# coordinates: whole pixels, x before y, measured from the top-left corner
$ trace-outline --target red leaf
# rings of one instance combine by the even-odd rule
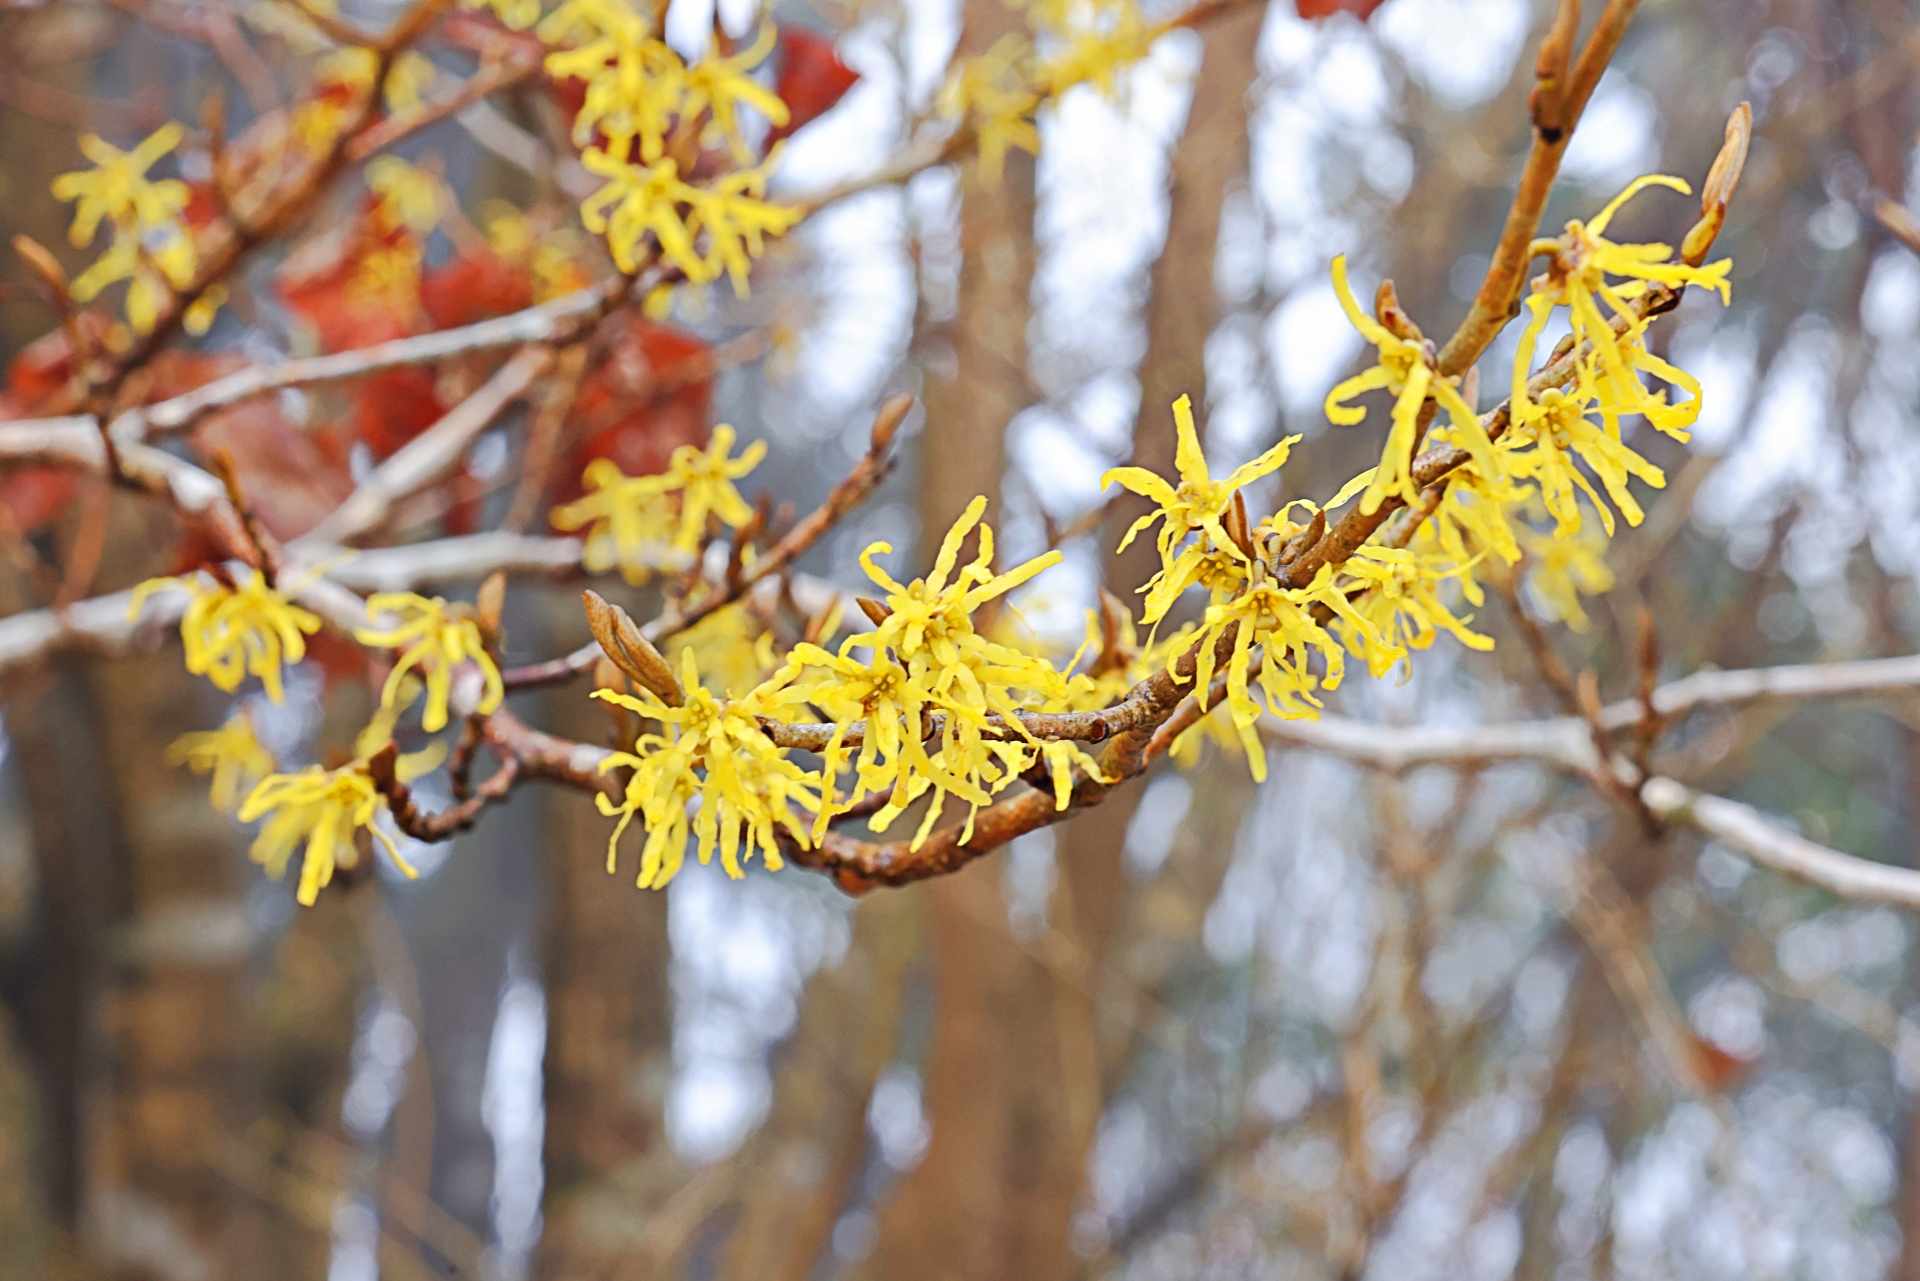
[[[365,443],[377,458],[385,459],[434,423],[446,409],[437,396],[435,374],[423,368],[400,368],[371,375],[353,385],[357,401],[351,420],[353,438]]]
[[[775,92],[788,106],[791,114],[789,122],[771,132],[766,143],[769,147],[830,110],[858,80],[858,74],[840,61],[832,41],[803,28],[782,25],[779,32],[781,68]]]
[[[318,442],[283,417],[274,399],[253,399],[214,415],[195,429],[195,443],[205,457],[222,448],[231,454],[243,492],[264,525],[277,539],[290,540],[307,531],[346,498],[353,485],[344,463],[325,454]],[[362,406],[378,398],[371,393],[362,399]]]
[[[584,381],[576,402],[568,436],[582,441],[555,482],[562,502],[580,493],[580,474],[590,460],[610,458],[628,475],[656,474],[666,469],[673,449],[680,444],[705,444],[713,373],[710,345],[680,330],[643,320],[614,319],[608,359]]]
[[[31,534],[58,515],[71,499],[77,482],[77,474],[68,471],[40,468],[30,468],[12,472],[0,481],[0,507],[4,507],[15,529],[24,534]]]
[[[532,283],[527,270],[486,251],[453,259],[443,266],[424,272],[420,290],[422,307],[436,329],[452,328],[521,310],[533,304]]]
[[[1296,0],[1299,16],[1304,19],[1324,19],[1340,12],[1352,13],[1364,21],[1384,0]]]

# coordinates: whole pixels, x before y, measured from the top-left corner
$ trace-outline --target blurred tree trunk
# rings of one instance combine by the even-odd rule
[[[928,421],[919,438],[920,563],[930,564],[948,527],[978,493],[997,501],[1003,468],[1005,429],[1011,417],[1034,401],[1027,378],[1026,329],[1031,316],[1030,294],[1035,264],[1033,231],[1035,167],[1033,157],[1016,150],[1008,154],[998,183],[983,175],[977,157],[961,164],[960,273],[958,312],[947,330],[953,358],[927,370],[923,392]],[[1004,34],[1025,28],[1017,13],[996,0],[968,0],[957,57],[982,53]]]
[[[849,953],[837,968],[819,974],[809,985],[798,1027],[773,1064],[776,1093],[771,1116],[747,1152],[754,1174],[737,1182],[743,1191],[718,1281],[808,1281],[826,1248],[868,1154],[867,1109],[879,1073],[898,1057],[906,979],[916,946],[920,900],[915,894],[880,890],[859,904]]]
[[[1148,346],[1138,375],[1143,395],[1135,427],[1132,462],[1165,475],[1175,475],[1176,430],[1171,405],[1181,395],[1190,395],[1202,420],[1207,404],[1205,345],[1220,319],[1214,273],[1222,206],[1230,186],[1248,173],[1248,98],[1265,6],[1251,5],[1236,9],[1202,28],[1203,56],[1184,130],[1171,158],[1171,188],[1167,241],[1153,267],[1147,313]],[[1061,985],[1059,1017],[1075,1022],[1074,1036],[1100,1045],[1098,1078],[1071,1083],[1075,1096],[1063,1142],[1074,1155],[1071,1178],[1049,1184],[1021,1206],[1037,1238],[1065,1242],[1099,1119],[1131,1040],[1124,1023],[1099,1018],[1104,962],[1126,906],[1125,836],[1143,789],[1127,787],[1061,829],[1058,847],[1059,889],[1051,916],[1078,955],[1083,978],[1079,986]],[[1122,553],[1114,550],[1122,534],[1151,504],[1125,493],[1110,513],[1102,531],[1106,587],[1137,611],[1137,591],[1159,567],[1153,540],[1139,538]]]
[[[0,1006],[0,1277],[34,1279],[45,1276],[51,1235],[44,1195],[35,1166],[41,1132],[38,1091],[10,1013]]]
[[[875,1278],[999,1276],[1023,1252],[1010,1236],[1017,1226],[1009,1210],[1035,1181],[1060,1176],[1042,1167],[1061,1147],[1047,1136],[1049,1121],[1056,1121],[1059,1074],[1043,973],[1007,935],[998,858],[990,857],[922,889],[934,967],[935,1026],[925,1076],[924,1106],[932,1129],[924,1163],[901,1179],[894,1199],[881,1216],[876,1251],[868,1263]],[[920,564],[929,563],[947,527],[977,493],[997,497],[1004,468],[1004,436],[1009,418],[1030,403],[1025,339],[1034,266],[1034,166],[1031,156],[1013,153],[998,184],[985,181],[976,158],[961,165],[961,263],[958,313],[951,326],[953,359],[947,371],[929,371],[926,387],[927,425],[920,439]],[[958,53],[976,55],[1020,23],[998,0],[969,0]]]
[[[245,966],[249,944],[245,865],[234,829],[207,804],[205,781],[166,762],[166,748],[180,732],[207,723],[217,699],[183,669],[178,648],[169,648],[93,667],[89,677],[101,751],[92,773],[110,787],[108,806],[125,887],[126,922],[116,935],[105,1002],[93,1012],[100,1059],[81,1075],[82,1088],[101,1092],[94,1117],[81,1116],[87,1185],[83,1210],[88,1247],[114,1276],[240,1277],[258,1206],[219,1171],[219,1153],[248,1121]],[[114,504],[105,562],[128,580],[163,571],[154,549],[172,546],[171,516],[151,507]]]
[[[672,1021],[666,894],[635,889],[631,843],[628,863],[613,877],[604,868],[610,821],[600,817],[588,797],[555,789],[545,794],[549,900],[545,949],[548,1025],[545,1055],[544,1228],[534,1271],[541,1278],[627,1278],[652,1274],[645,1242],[647,1191],[668,1154],[662,1128],[662,1102],[670,1071]],[[590,742],[603,741],[608,727],[600,706],[576,695],[551,699],[555,732]]]

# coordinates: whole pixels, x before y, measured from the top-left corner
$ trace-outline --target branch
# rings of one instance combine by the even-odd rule
[[[1459,730],[1387,727],[1327,715],[1316,721],[1286,721],[1263,715],[1259,726],[1262,737],[1288,745],[1330,752],[1376,768],[1398,772],[1428,764],[1461,765],[1500,759],[1534,759],[1592,779],[1600,765],[1583,720],[1567,716],[1548,721],[1482,725]],[[1743,803],[1691,790],[1673,779],[1654,775],[1639,787],[1639,796],[1653,814],[1666,821],[1688,823],[1774,870],[1813,883],[1845,899],[1920,908],[1920,870],[1895,867],[1839,852],[1800,837]],[[1853,693],[1845,682],[1834,682],[1834,688],[1817,693]],[[1715,675],[1759,676],[1758,671]],[[1920,670],[1911,679],[1920,684]]]
[[[1540,51],[1536,89],[1529,105],[1534,127],[1532,146],[1509,212],[1485,275],[1467,315],[1439,353],[1438,366],[1442,376],[1458,376],[1470,368],[1517,311],[1519,295],[1531,257],[1530,248],[1565,151],[1587,103],[1639,6],[1639,0],[1609,0],[1569,77],[1563,80],[1579,15],[1578,0],[1561,0],[1554,25]]]
[[[888,400],[876,414],[868,451],[821,505],[798,523],[746,573],[731,579],[723,566],[702,565],[703,579],[719,586],[694,607],[676,606],[645,624],[640,630],[649,642],[657,643],[690,627],[711,614],[755,592],[762,584],[772,585],[849,510],[863,501],[885,479],[893,464],[889,454],[891,441],[912,405],[911,397],[901,395]],[[563,682],[590,671],[604,653],[596,640],[561,658],[508,670],[502,675],[508,690]]]
[[[179,332],[190,304],[231,274],[251,250],[297,227],[322,206],[320,197],[333,180],[353,164],[348,152],[355,140],[374,126],[379,118],[386,79],[399,52],[418,40],[453,0],[416,0],[378,40],[367,42],[376,52],[376,63],[366,96],[324,154],[299,170],[280,199],[260,216],[228,219],[224,238],[209,246],[190,284],[169,294],[152,328],[87,387],[90,408],[108,406],[132,372],[144,366]]]
[[[398,367],[428,363],[479,351],[538,343],[561,344],[625,293],[629,283],[624,277],[614,276],[574,293],[522,311],[468,325],[338,353],[243,369],[169,400],[128,410],[115,417],[110,429],[116,442],[189,428],[209,411],[283,388],[335,381]]]
[[[496,772],[477,786],[467,798],[450,808],[435,814],[424,813],[416,806],[410,787],[397,777],[398,746],[391,741],[368,761],[368,773],[376,788],[388,802],[388,808],[400,830],[417,840],[433,842],[445,840],[473,825],[488,805],[507,798],[522,768],[516,758],[508,757]]]
[[[1642,786],[1641,795],[1650,810],[1664,819],[1689,823],[1767,867],[1818,886],[1847,900],[1884,903],[1909,908],[1920,907],[1920,870],[1892,866],[1841,853],[1801,837],[1744,804],[1721,797],[1695,792],[1672,779],[1653,777]]]
[[[1920,683],[1920,654],[1880,659],[1722,671],[1702,671],[1655,688],[1650,698],[1654,711],[1665,720],[1700,707],[1782,699],[1843,698],[1913,691]],[[1639,699],[1616,703],[1602,710],[1600,719],[1609,730],[1630,727],[1644,713]]]
[[[314,559],[381,524],[397,501],[434,482],[457,461],[470,443],[504,410],[526,392],[553,363],[554,353],[546,346],[527,347],[493,374],[482,386],[376,468],[337,509],[288,547],[289,554]]]

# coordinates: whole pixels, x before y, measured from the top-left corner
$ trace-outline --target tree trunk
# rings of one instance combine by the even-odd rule
[[[879,1073],[898,1057],[905,981],[916,950],[921,900],[917,894],[880,890],[859,905],[849,954],[836,969],[818,975],[809,986],[799,1024],[773,1065],[776,1093],[771,1116],[748,1152],[755,1175],[738,1180],[743,1193],[718,1281],[809,1281],[868,1156],[867,1109]]]
[[[177,646],[157,652],[94,666],[89,677],[101,750],[92,772],[110,783],[113,840],[125,888],[126,921],[115,942],[104,1002],[94,1010],[95,1067],[78,1078],[99,1097],[80,1114],[87,1185],[83,1210],[88,1248],[114,1276],[238,1278],[258,1207],[220,1170],[218,1155],[249,1120],[245,970],[248,948],[247,869],[236,830],[208,804],[205,780],[166,762],[166,748],[179,733],[215,720],[223,699],[185,671]],[[172,546],[171,519],[155,509],[115,505],[106,562],[129,579],[164,570],[153,549]]]
[[[606,841],[612,826],[584,796],[555,790],[545,794],[549,901],[545,950],[548,1022],[545,1058],[544,1227],[536,1265],[537,1277],[572,1280],[650,1275],[643,1191],[659,1181],[657,1170],[670,1156],[664,1142],[662,1104],[671,1069],[671,1013],[666,894],[635,889],[631,840],[626,864],[612,877],[605,870]],[[605,738],[606,721],[598,705],[573,690],[552,700],[557,732],[591,742]]]

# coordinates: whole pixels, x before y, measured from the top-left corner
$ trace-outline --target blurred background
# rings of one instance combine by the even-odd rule
[[[1909,915],[1839,902],[1684,831],[1652,838],[1628,809],[1539,765],[1427,766],[1398,776],[1276,745],[1265,785],[1219,748],[946,879],[851,899],[812,873],[691,867],[660,894],[603,871],[608,824],[580,794],[530,789],[451,844],[411,849],[420,880],[365,873],[301,910],[164,750],[178,732],[217,725],[229,704],[166,648],[112,661],[75,654],[0,675],[0,1278],[788,1278],[1872,1278],[1920,1275],[1920,958]],[[1076,641],[1095,586],[1145,579],[1098,487],[1104,468],[1166,445],[1174,396],[1193,395],[1216,471],[1303,434],[1269,500],[1325,495],[1378,454],[1380,426],[1329,428],[1320,401],[1363,357],[1326,278],[1329,259],[1347,252],[1362,296],[1384,276],[1428,333],[1447,333],[1479,284],[1526,147],[1533,53],[1552,11],[1542,0],[1270,0],[1166,36],[1110,96],[1080,88],[1042,114],[1040,159],[1014,154],[996,185],[969,160],[836,202],[770,251],[745,302],[716,291],[619,350],[627,380],[604,389],[624,447],[657,453],[721,420],[773,450],[752,482],[806,508],[863,452],[874,405],[901,389],[919,396],[903,467],[806,565],[851,587],[868,541],[910,548],[985,492],[1009,562],[1059,544],[1068,559],[1021,602],[1030,621]],[[1633,693],[1636,607],[1651,608],[1663,674],[1912,653],[1920,624],[1920,261],[1872,217],[1878,200],[1920,204],[1920,7],[1897,0],[1647,0],[1578,128],[1544,224],[1587,216],[1643,171],[1702,178],[1736,103],[1753,104],[1753,152],[1726,231],[1734,303],[1691,295],[1657,341],[1707,388],[1693,445],[1635,436],[1670,481],[1608,555],[1617,584],[1576,631],[1522,590],[1516,602],[1608,699]],[[237,123],[293,97],[305,73],[240,0],[6,0],[0,11],[0,222],[83,264],[48,188],[87,130],[125,146],[221,90]],[[1826,845],[1902,866],[1919,860],[1920,699],[1699,712],[1662,741],[1661,772],[1756,805]],[[787,141],[775,191],[812,192],[872,172],[900,150],[957,48],[978,53],[1018,19],[998,0],[782,0],[783,59],[829,109]],[[1555,713],[1508,604],[1494,596],[1475,618],[1500,644],[1477,655],[1444,638],[1402,680],[1350,677],[1329,708],[1385,725],[1467,725]],[[553,112],[525,87],[406,144],[479,222],[484,200],[550,191]],[[300,254],[354,208],[349,190],[292,249],[263,256],[202,348],[261,361],[338,344],[296,288]],[[288,510],[378,457],[404,387],[343,401],[293,392],[268,408],[291,424],[360,416],[336,477],[282,441],[252,464]],[[352,735],[368,695],[310,662],[260,723],[289,759]],[[1706,1078],[1677,1084],[1597,955],[1610,938],[1667,989]],[[13,489],[0,613],[36,605],[32,554],[65,564],[81,524]],[[575,585],[515,582],[508,659],[545,658],[584,639]],[[165,571],[179,532],[168,513],[112,499],[100,588]],[[416,516],[421,535],[505,503],[526,418],[509,415],[471,454],[460,500]],[[16,402],[55,321],[9,258],[0,329]],[[1693,202],[1652,192],[1615,222],[1622,240],[1677,240]],[[523,700],[533,722],[594,739],[603,724],[577,685]],[[1612,872],[1614,932],[1575,919],[1564,869],[1590,863]],[[668,29],[702,40],[712,0],[674,0]],[[1510,334],[1482,362],[1489,403],[1508,378]],[[427,261],[462,252],[443,228]]]

